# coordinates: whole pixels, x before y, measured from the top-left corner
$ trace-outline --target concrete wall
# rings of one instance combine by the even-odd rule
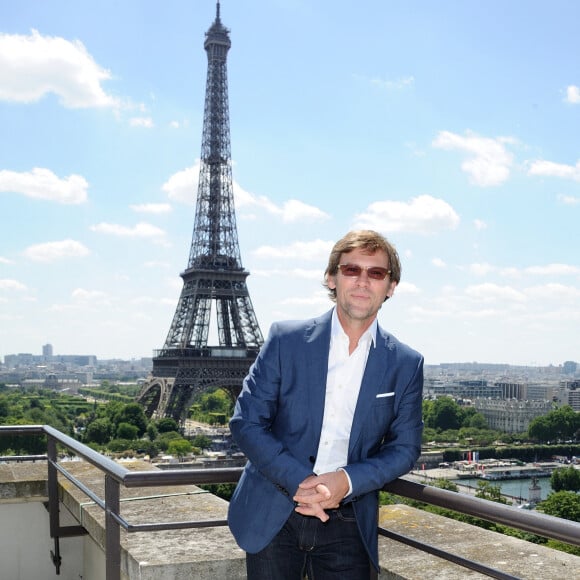
[[[0,580],[78,580],[83,577],[83,540],[77,537],[60,539],[60,551],[62,559],[60,575],[56,575],[56,569],[51,559],[50,552],[54,550],[54,540],[50,538],[48,513],[43,504],[37,501],[19,503],[0,503],[0,523],[1,553]],[[63,525],[67,519],[63,517]]]

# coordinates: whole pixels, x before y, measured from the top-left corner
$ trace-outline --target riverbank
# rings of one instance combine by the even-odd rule
[[[465,477],[465,472],[461,470],[450,467],[448,468],[437,468],[412,471],[403,478],[429,485],[440,479],[452,481],[458,488],[459,492],[474,496],[479,488],[478,481],[487,481],[495,486],[500,487],[502,497],[507,500],[509,504],[519,506],[529,504],[531,498],[538,501],[546,499],[551,490],[550,477],[537,478],[533,477],[498,480],[491,481],[480,477]],[[535,486],[535,492],[530,492],[531,486]],[[540,496],[538,500],[538,486]]]

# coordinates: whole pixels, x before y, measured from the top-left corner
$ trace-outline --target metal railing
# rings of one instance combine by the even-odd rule
[[[59,538],[85,534],[83,526],[61,526],[59,516],[58,473],[72,483],[105,512],[105,521],[106,580],[120,580],[121,555],[120,532],[122,527],[127,533],[226,526],[227,520],[214,520],[148,523],[130,523],[120,514],[120,487],[137,488],[177,485],[231,483],[237,483],[243,468],[154,470],[131,471],[74,439],[47,425],[28,426],[0,426],[0,435],[45,435],[47,439],[47,456],[28,456],[35,460],[46,458],[48,466],[48,484],[50,535],[55,541],[55,551],[51,554],[58,573],[60,566]],[[527,511],[490,501],[401,479],[397,479],[386,486],[384,490],[401,496],[508,526],[544,537],[558,540],[580,547],[580,524],[570,521],[531,511]],[[88,462],[101,471],[105,478],[105,498],[101,498],[58,463],[57,448],[58,444]],[[491,577],[506,580],[516,578],[508,574],[379,527],[378,534],[393,539]],[[27,456],[19,456],[17,460],[25,460]]]

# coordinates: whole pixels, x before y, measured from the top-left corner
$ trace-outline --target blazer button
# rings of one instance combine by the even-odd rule
[[[314,456],[310,456],[309,459],[309,460],[313,465],[315,462],[316,458]]]

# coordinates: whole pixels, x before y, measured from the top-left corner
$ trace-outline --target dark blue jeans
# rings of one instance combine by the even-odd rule
[[[256,554],[246,554],[247,580],[301,580],[307,576],[310,580],[370,580],[370,562],[359,533],[352,506],[348,504],[335,510],[328,510],[330,519],[323,524],[318,518],[303,516],[294,511],[282,529],[267,547]]]

